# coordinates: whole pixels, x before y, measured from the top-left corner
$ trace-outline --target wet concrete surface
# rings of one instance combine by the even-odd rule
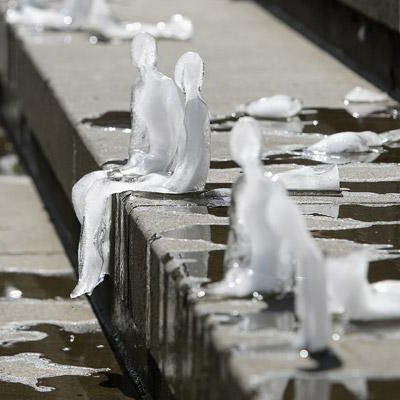
[[[33,188],[33,183],[25,176],[11,145],[0,128],[0,166],[4,157],[14,157],[13,168],[0,171],[0,179],[12,176],[16,178],[12,183],[18,186],[18,194],[27,198],[28,206],[20,211],[23,215],[13,218],[13,205],[16,201],[13,191],[8,187],[0,192],[3,207],[0,211],[1,241],[5,243],[0,249],[0,310],[3,319],[0,325],[0,396],[1,400],[85,399],[89,400],[137,399],[133,384],[121,369],[86,300],[75,302],[69,299],[69,295],[75,284],[75,277],[70,265],[68,274],[66,268],[68,262],[59,245],[55,233],[39,199]],[[25,250],[23,245],[17,253],[9,250],[6,246],[12,246],[5,236],[17,231],[16,239],[22,244],[32,225],[37,227],[35,234],[39,243],[51,236],[56,247],[48,247],[42,251],[38,243],[38,248]],[[54,321],[54,306],[64,308],[64,315],[56,315],[61,321]],[[48,359],[50,364],[41,361],[32,364],[27,360],[38,358],[40,360]],[[38,384],[29,387],[36,379]],[[82,317],[82,324],[75,324]]]

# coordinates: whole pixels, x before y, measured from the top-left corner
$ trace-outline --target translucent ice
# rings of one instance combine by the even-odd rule
[[[235,185],[232,201],[233,205],[230,212],[231,228],[224,264],[225,276],[222,281],[209,285],[208,292],[213,294],[237,296],[241,297],[256,292],[267,293],[284,291],[291,288],[291,279],[295,274],[296,309],[301,325],[298,344],[312,351],[320,350],[327,347],[330,333],[330,322],[327,306],[327,297],[324,259],[318,247],[308,231],[300,211],[288,196],[282,186],[277,183],[275,178],[265,174],[260,160],[261,148],[261,135],[256,121],[250,118],[242,118],[232,132],[231,145],[232,158],[244,169],[244,174]]]
[[[365,131],[363,132],[342,132],[331,135],[312,145],[307,148],[308,152],[324,154],[353,153],[368,152],[371,147],[378,147],[383,144],[383,140],[377,133],[369,131]]]
[[[183,146],[185,140],[183,123],[184,113],[177,88],[172,80],[157,70],[157,49],[155,39],[147,33],[141,33],[134,37],[132,44],[132,59],[139,71],[139,76],[132,90],[132,131],[129,149],[129,161],[124,167],[116,169],[116,173],[122,173],[122,175],[144,175],[154,172],[169,174],[175,166],[178,153],[178,146]]]
[[[148,110],[155,123],[173,126],[178,126],[179,132],[171,131],[170,139],[180,143],[172,145],[161,136],[166,133],[159,131],[159,136],[148,136],[151,142],[160,141],[163,145],[166,157],[171,154],[168,149],[174,147],[176,152],[171,171],[161,161],[155,164],[159,169],[153,168],[153,172],[142,176],[134,175],[128,170],[119,173],[102,171],[96,171],[85,176],[74,186],[72,196],[74,207],[78,218],[82,225],[81,238],[79,248],[79,281],[71,296],[76,297],[86,293],[90,293],[103,279],[108,270],[110,214],[110,198],[112,194],[128,191],[146,191],[170,193],[177,193],[199,191],[203,190],[208,174],[210,159],[210,133],[208,108],[200,94],[203,77],[203,62],[198,54],[189,52],[183,55],[177,62],[175,76],[178,86],[185,92],[186,100],[183,115],[179,125],[176,112],[163,112],[163,121],[156,121],[160,116],[160,108],[151,109],[151,105],[160,104],[162,97],[170,94],[168,86],[165,94],[161,89],[157,92],[151,92],[148,99]],[[152,54],[141,53],[147,60],[152,58]],[[162,149],[158,143],[154,143],[159,150],[158,155],[162,155]],[[159,97],[155,100],[150,96]],[[165,104],[169,103],[166,98]]]
[[[146,24],[138,22],[127,23],[119,21],[112,16],[109,6],[106,0],[64,0],[60,7],[41,7],[36,4],[24,3],[20,4],[17,8],[10,8],[7,12],[7,19],[9,23],[15,23],[27,25],[31,25],[43,28],[63,30],[83,30],[100,35],[108,39],[113,39],[130,40],[137,34],[141,32],[147,32],[158,38],[162,38],[182,40],[186,40],[191,38],[193,34],[193,29],[192,22],[187,18],[179,14],[173,15],[168,21],[155,24]]]
[[[242,111],[251,116],[261,118],[289,118],[298,114],[302,109],[303,105],[301,99],[279,94],[269,97],[264,97],[246,104],[239,106],[238,111]]]
[[[364,103],[370,103],[385,102],[390,99],[386,93],[357,86],[347,93],[344,98],[345,102]]]
[[[391,280],[377,282],[372,284],[368,282],[368,260],[366,252],[357,252],[341,258],[327,260],[328,288],[330,299],[330,311],[336,314],[344,314],[348,319],[359,320],[374,320],[395,319],[400,318],[400,282]]]
[[[286,189],[291,190],[307,190],[316,191],[320,190],[331,191],[340,191],[340,184],[339,171],[337,165],[331,165],[327,166],[305,166],[276,174],[276,176]]]
[[[292,286],[293,272],[293,266],[290,257],[285,256],[285,250],[288,250],[280,240],[279,233],[275,231],[269,222],[268,216],[269,206],[275,191],[282,192],[283,190],[278,184],[271,181],[270,177],[265,176],[263,166],[261,162],[262,138],[258,124],[251,118],[241,118],[232,131],[230,144],[232,157],[243,169],[244,175],[235,183],[232,195],[232,206],[230,210],[230,221],[231,227],[224,262],[225,276],[223,281],[210,285],[208,291],[214,294],[242,297],[256,292],[267,293],[273,293],[285,291]]]

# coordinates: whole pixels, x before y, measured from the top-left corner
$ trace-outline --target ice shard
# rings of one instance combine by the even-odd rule
[[[7,19],[9,23],[14,23],[38,27],[45,29],[70,30],[80,30],[87,31],[93,34],[99,35],[107,39],[131,40],[135,35],[141,32],[147,32],[158,38],[174,39],[179,40],[187,40],[191,38],[193,34],[193,26],[191,21],[187,18],[179,14],[175,14],[166,22],[161,21],[155,24],[136,22],[126,22],[118,21],[112,14],[107,0],[64,0],[60,7],[48,6],[41,4],[26,2],[20,4],[14,8],[9,8],[7,12]]]
[[[346,104],[347,102],[358,103],[377,103],[389,101],[389,97],[386,93],[375,90],[365,88],[357,86],[351,90],[346,94],[344,99]]]
[[[250,116],[258,118],[281,119],[290,118],[296,116],[302,109],[303,105],[301,100],[287,95],[278,94],[273,96],[260,98],[238,107],[238,112],[243,112]]]
[[[329,303],[330,311],[335,314],[342,315],[351,320],[359,320],[366,321],[375,320],[396,319],[400,318],[400,282],[392,280],[379,281],[372,284],[368,282],[368,259],[365,252],[357,252],[344,257],[327,260],[327,268],[329,299]]]

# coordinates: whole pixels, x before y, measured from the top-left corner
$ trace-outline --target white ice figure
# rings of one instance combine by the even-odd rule
[[[110,215],[110,198],[112,194],[128,191],[142,191],[172,193],[192,192],[203,190],[208,173],[210,156],[210,150],[209,146],[210,134],[208,110],[206,105],[200,96],[200,92],[203,76],[203,63],[200,57],[194,53],[187,53],[178,60],[176,71],[180,86],[186,94],[186,104],[183,118],[184,122],[184,144],[178,152],[176,164],[172,173],[162,171],[134,178],[126,177],[120,180],[111,179],[106,171],[98,171],[88,174],[75,184],[72,195],[75,212],[82,224],[79,251],[79,282],[70,297],[77,297],[85,293],[90,294],[97,285],[101,283],[108,271]],[[163,116],[167,121],[176,117],[167,113]],[[162,96],[162,92],[157,95]]]
[[[287,190],[303,190],[318,191],[322,190],[329,191],[340,191],[340,184],[339,171],[337,165],[331,165],[327,166],[323,165],[324,166],[305,166],[276,174],[277,177]]]
[[[260,98],[260,99],[239,106],[237,111],[244,112],[248,115],[253,117],[277,119],[280,118],[288,118],[296,116],[302,109],[303,105],[301,99],[279,94],[273,96]]]
[[[280,235],[273,229],[268,218],[268,207],[275,190],[280,192],[284,190],[279,184],[272,182],[270,177],[266,176],[261,162],[262,142],[262,134],[257,123],[253,118],[247,117],[240,119],[231,133],[230,147],[233,160],[242,167],[244,174],[235,184],[232,194],[232,206],[229,212],[231,228],[224,260],[225,275],[223,280],[208,286],[208,293],[240,297],[250,295],[255,292],[262,293],[281,293],[291,289],[293,282],[293,263],[288,253],[291,250],[285,247],[285,243],[280,241]]]
[[[261,133],[255,120],[251,118],[242,118],[232,132],[231,145],[232,158],[244,169],[244,176],[236,183],[233,195],[233,207],[231,211],[231,222],[232,228],[224,261],[225,275],[222,281],[209,285],[207,289],[209,294],[226,295],[240,297],[257,293],[281,292],[291,288],[290,280],[295,274],[296,308],[297,314],[301,322],[297,344],[311,351],[318,351],[328,347],[330,332],[330,318],[328,311],[324,257],[308,231],[300,211],[274,177],[265,173],[260,160],[262,145]]]
[[[109,39],[113,39],[130,40],[137,34],[141,32],[147,32],[158,38],[162,38],[182,40],[187,40],[191,38],[193,34],[193,26],[191,21],[187,18],[179,14],[175,14],[166,22],[161,21],[155,24],[148,24],[137,22],[120,22],[112,16],[107,0],[64,0],[60,7],[40,7],[34,4],[26,3],[21,4],[16,8],[10,8],[7,12],[7,19],[9,23],[14,23],[39,27],[45,29],[70,30],[82,30],[97,34]]]
[[[356,252],[345,257],[332,259],[327,259],[327,269],[329,300],[329,308],[332,313],[337,314],[344,315],[347,319],[367,321],[375,320],[396,319],[400,318],[400,281],[390,280],[380,281],[372,284],[368,282],[368,270],[369,264],[366,252]]]
[[[183,123],[184,119],[184,112],[177,88],[172,80],[157,70],[157,46],[154,37],[147,33],[140,33],[132,40],[132,61],[139,71],[139,76],[132,90],[131,108],[132,112],[132,131],[129,148],[129,158],[126,166],[114,169],[114,175],[124,176],[129,175],[145,175],[153,172],[167,174],[171,173],[175,166],[178,153],[178,146],[184,146],[185,136]]]
[[[386,102],[390,100],[389,96],[386,93],[357,86],[351,90],[346,94],[344,99],[345,103],[377,103]]]

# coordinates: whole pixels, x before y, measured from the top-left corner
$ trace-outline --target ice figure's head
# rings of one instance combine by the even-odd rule
[[[138,34],[133,38],[131,50],[132,52],[132,61],[140,70],[144,70],[150,68],[155,68],[157,61],[157,47],[155,38],[151,35],[147,33],[143,32]]]
[[[204,67],[203,61],[200,56],[200,55],[194,52],[187,52],[181,56],[177,62],[175,69],[175,81],[178,87],[186,94],[191,93],[198,93],[201,89],[203,83]]]
[[[260,164],[262,149],[262,134],[256,119],[249,117],[243,117],[239,119],[231,133],[230,148],[232,159],[245,170],[249,168],[256,167]]]

